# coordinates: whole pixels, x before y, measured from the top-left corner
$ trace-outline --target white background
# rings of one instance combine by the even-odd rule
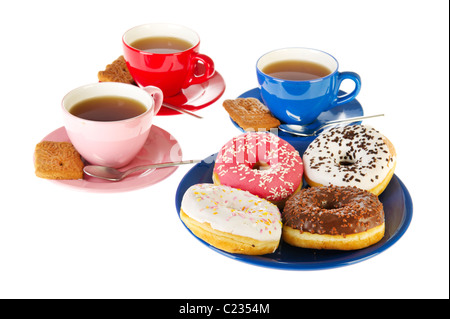
[[[439,0],[421,1],[305,1],[301,0],[215,1],[22,1],[4,1],[0,4],[1,56],[1,129],[0,256],[0,298],[11,298],[448,298],[449,294],[449,171],[449,90],[449,28],[448,1]],[[228,88],[219,101],[197,113],[205,117],[202,121],[186,116],[157,117],[153,123],[175,135],[181,146],[185,159],[203,158],[215,152],[232,137],[239,134],[221,105],[224,99],[233,98],[256,86],[255,63],[262,54],[273,49],[292,46],[314,47],[329,52],[340,61],[340,70],[358,72],[362,79],[362,90],[358,97],[366,114],[386,113],[386,117],[366,121],[386,135],[395,145],[398,155],[397,175],[406,185],[413,199],[414,215],[410,228],[396,244],[378,256],[350,266],[322,271],[282,271],[245,264],[225,257],[200,244],[184,227],[177,216],[174,199],[178,184],[190,167],[181,167],[172,175],[157,185],[132,192],[113,194],[95,194],[71,190],[35,176],[32,158],[35,145],[46,135],[62,125],[60,103],[63,96],[73,88],[97,81],[97,72],[122,54],[121,37],[128,28],[148,22],[171,22],[185,25],[199,32],[202,42],[201,51],[212,57]]]

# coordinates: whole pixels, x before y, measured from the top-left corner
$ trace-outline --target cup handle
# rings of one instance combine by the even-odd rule
[[[163,101],[163,92],[158,87],[152,86],[151,86],[142,87],[142,89],[148,93],[153,98],[154,102],[154,106],[153,111],[154,109],[154,115],[156,115],[159,111],[162,105]]]
[[[206,81],[214,75],[215,69],[214,63],[212,59],[206,55],[204,54],[196,54],[196,55],[192,57],[191,70],[190,76],[189,76],[187,80],[183,86],[183,88],[185,88],[191,85],[196,84],[202,83]],[[204,68],[204,72],[202,75],[198,76],[195,75],[195,71],[196,65],[200,62],[203,64]]]
[[[338,76],[338,89],[341,85],[342,81],[349,79],[355,82],[355,87],[352,92],[340,97],[336,97],[332,104],[332,107],[338,106],[347,103],[351,101],[359,94],[361,87],[361,81],[360,77],[357,73],[353,72],[340,72]]]

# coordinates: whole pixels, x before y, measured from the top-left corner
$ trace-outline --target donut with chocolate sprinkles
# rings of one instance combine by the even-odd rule
[[[323,186],[306,188],[294,195],[287,201],[282,214],[283,229],[282,236],[284,241],[293,246],[317,249],[352,250],[361,249],[372,245],[378,242],[384,237],[385,227],[385,222],[383,206],[376,195],[356,187]]]
[[[354,186],[371,192],[376,195],[381,194],[389,183],[394,173],[396,162],[396,152],[394,146],[387,138],[374,128],[362,125],[352,125],[343,127],[336,127],[319,135],[307,148],[303,156],[305,181],[311,186]]]

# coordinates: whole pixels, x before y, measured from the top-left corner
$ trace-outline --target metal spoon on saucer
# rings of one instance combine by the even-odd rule
[[[111,181],[120,181],[130,174],[137,171],[141,170],[145,170],[166,167],[183,165],[184,164],[192,164],[201,162],[201,160],[185,160],[187,161],[172,162],[140,166],[135,167],[122,172],[114,168],[110,167],[94,165],[88,165],[83,168],[84,172],[88,175],[94,177]]]
[[[170,104],[166,102],[163,102],[162,105],[163,106],[169,109],[176,111],[180,113],[186,114],[197,118],[200,119],[204,118],[191,112],[181,107]],[[145,89],[142,85],[139,85],[139,87]]]
[[[167,108],[171,109],[175,111],[189,115],[200,119],[204,118],[187,110],[183,108],[169,104],[165,102],[163,102],[162,105],[163,106]]]
[[[384,116],[384,114],[376,114],[378,115],[362,116],[330,121],[326,123],[315,129],[311,129],[306,126],[291,124],[282,124],[278,127],[281,131],[295,135],[306,137],[311,136],[315,136],[321,130],[326,127],[337,124],[342,123],[354,122],[359,121],[365,119]]]

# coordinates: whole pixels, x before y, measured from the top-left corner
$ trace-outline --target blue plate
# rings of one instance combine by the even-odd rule
[[[361,104],[355,99],[350,102],[320,114],[316,121],[307,126],[308,128],[315,129],[329,121],[352,117],[363,116],[364,114]],[[315,136],[311,137],[304,137],[296,136],[277,130],[276,134],[281,138],[289,143],[302,155],[308,146],[315,138]],[[261,97],[259,88],[255,88],[240,95],[238,98],[248,98],[250,97],[255,98],[263,102]],[[240,130],[244,132],[240,126],[230,118],[233,124]],[[355,122],[353,123],[346,123],[345,125],[359,124],[362,122]],[[347,94],[343,91],[339,91],[339,96]],[[334,126],[331,126],[326,129],[332,128]]]
[[[199,241],[211,249],[223,255],[236,260],[254,265],[272,268],[290,270],[315,270],[333,268],[350,265],[367,259],[375,256],[395,244],[403,235],[409,227],[413,213],[413,206],[411,198],[408,191],[405,186],[398,177],[394,175],[388,186],[378,199],[383,203],[385,214],[385,222],[386,228],[384,238],[374,245],[360,250],[350,251],[321,250],[309,249],[295,247],[281,241],[279,248],[273,253],[260,256],[254,256],[233,254],[217,249],[195,236]],[[216,154],[207,158],[200,163],[194,166],[184,177],[181,181],[177,189],[175,201],[178,214],[180,214],[181,202],[184,194],[189,187],[195,184],[202,183],[213,183],[212,176]]]

